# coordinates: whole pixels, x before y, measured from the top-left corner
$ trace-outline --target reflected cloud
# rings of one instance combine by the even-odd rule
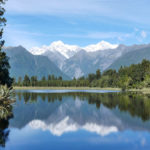
[[[76,131],[78,130],[76,129],[78,129],[76,124],[68,124],[69,117],[67,117],[65,118],[56,124],[52,123],[48,125],[43,121],[39,120],[34,120],[29,123],[29,126],[34,129],[41,129],[45,131],[45,130],[49,130],[53,135],[60,136],[65,133],[67,132]]]
[[[94,132],[102,136],[105,136],[111,134],[109,133],[113,133],[118,132],[118,131],[117,127],[113,126],[109,126],[111,127],[96,124],[90,123],[88,123],[84,125],[83,128],[84,129],[90,132]]]
[[[118,131],[117,127],[113,126],[109,126],[99,125],[95,123],[87,123],[83,125],[80,125],[76,123],[71,123],[71,120],[68,115],[67,117],[66,117],[62,120],[55,124],[55,123],[46,124],[44,121],[38,120],[34,120],[29,123],[29,126],[33,129],[41,129],[45,131],[47,130],[51,132],[52,134],[56,136],[60,136],[64,134],[65,133],[69,132],[73,132],[77,131],[81,129],[82,130],[87,130],[85,131],[96,133],[101,136],[105,136],[111,134],[109,133],[113,133],[118,132]]]

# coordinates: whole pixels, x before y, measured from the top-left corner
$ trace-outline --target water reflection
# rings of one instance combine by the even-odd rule
[[[99,135],[104,136],[114,132],[117,132],[118,131],[117,127],[113,126],[107,127],[109,126],[100,125],[93,123],[87,123],[84,125],[80,125],[76,123],[71,122],[70,124],[71,120],[67,115],[67,117],[62,120],[61,120],[55,124],[51,123],[47,124],[43,121],[39,120],[35,120],[29,123],[29,126],[33,129],[42,129],[43,131],[47,130],[51,132],[53,135],[60,136],[64,134],[65,133],[70,132],[74,132],[80,130],[78,129],[82,130],[85,130],[89,132],[94,132],[98,134]]]
[[[6,143],[7,140],[9,135],[9,131],[8,127],[9,125],[9,121],[4,119],[2,120],[0,120],[0,147],[5,147]]]
[[[150,143],[150,95],[145,95],[134,93],[102,93],[74,92],[59,93],[58,91],[54,91],[50,93],[34,91],[17,91],[16,94],[17,101],[13,108],[13,118],[6,120],[0,120],[0,149],[5,146],[4,150],[30,150],[34,149],[38,150],[45,149],[69,149],[76,150],[85,148],[86,150],[95,149],[123,149],[147,149],[150,145],[147,143]]]
[[[60,136],[68,132],[74,132],[80,130],[85,130],[89,132],[93,132],[99,135],[103,136],[120,131],[129,129],[134,130],[141,130],[150,131],[150,121],[149,123],[150,115],[150,96],[148,95],[137,94],[129,93],[86,93],[82,92],[72,93],[48,93],[20,92],[16,92],[18,100],[14,109],[14,117],[10,124],[11,127],[20,129],[28,125],[33,129],[40,129],[50,131],[53,135]]]
[[[134,93],[100,93],[102,94],[94,93],[86,93],[82,92],[72,93],[39,93],[21,92],[23,93],[17,92],[18,100],[22,100],[26,103],[25,104],[31,103],[35,103],[39,100],[45,101],[48,102],[53,103],[57,101],[61,101],[66,99],[83,101],[86,102],[87,100],[88,104],[95,104],[98,110],[99,109],[100,109],[101,104],[110,109],[114,109],[117,108],[122,112],[129,112],[133,117],[136,116],[140,117],[143,121],[149,120],[150,118],[150,95],[146,95]],[[39,109],[43,107],[41,105]]]

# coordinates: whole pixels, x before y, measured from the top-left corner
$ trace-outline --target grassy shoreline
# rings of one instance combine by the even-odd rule
[[[150,94],[150,88],[144,88],[140,89],[130,89],[127,91],[136,92],[142,92],[144,94]]]
[[[33,89],[42,90],[46,89],[53,90],[110,90],[111,92],[111,90],[115,91],[122,90],[119,88],[106,88],[92,87],[12,87],[16,90],[35,90]]]
[[[110,87],[106,88],[94,87],[12,87],[16,90],[36,90],[34,89],[41,90],[45,90],[43,89],[47,90],[45,89],[52,90],[106,90],[110,91],[108,90],[113,91],[121,91],[121,89],[119,88],[108,88]],[[141,92],[145,94],[150,94],[150,88],[145,88],[141,89],[130,89],[127,91],[134,92]]]

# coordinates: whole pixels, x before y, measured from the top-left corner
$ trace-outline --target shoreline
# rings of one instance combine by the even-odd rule
[[[142,92],[144,94],[150,94],[150,88],[144,88],[140,89],[130,89],[127,91],[132,92]]]
[[[118,88],[106,88],[92,87],[13,87],[14,90],[102,90],[115,91],[119,91],[122,89]]]
[[[111,87],[106,88],[94,87],[26,87],[22,86],[24,87],[13,87],[14,90],[101,90],[116,91],[121,91],[121,88],[109,88]],[[130,89],[126,91],[133,92],[141,92],[145,94],[150,94],[150,88],[145,88],[141,89]]]

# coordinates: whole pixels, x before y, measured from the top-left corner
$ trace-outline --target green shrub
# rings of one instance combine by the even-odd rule
[[[7,88],[7,86],[0,86],[0,119],[6,119],[12,115],[12,104],[15,102],[14,97],[14,90],[13,92],[12,88]]]

